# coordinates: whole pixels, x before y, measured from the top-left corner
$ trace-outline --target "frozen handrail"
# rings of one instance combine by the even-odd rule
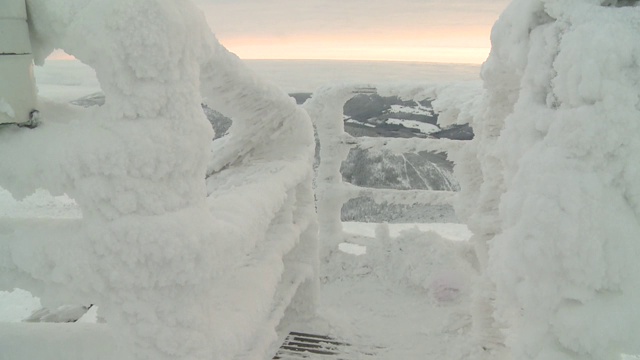
[[[78,203],[83,217],[63,220],[0,219],[0,289],[24,288],[42,299],[45,306],[95,303],[125,358],[142,359],[232,359],[265,357],[284,315],[311,313],[317,281],[317,229],[312,188],[314,143],[311,121],[284,92],[256,77],[237,57],[224,49],[211,33],[201,12],[189,1],[164,0],[114,1],[70,0],[30,0],[31,32],[37,64],[54,48],[62,49],[95,70],[106,99],[104,105],[89,112],[75,112],[70,108],[46,104],[47,125],[31,131],[0,131],[0,186],[19,199],[41,188],[55,195],[66,193]],[[200,106],[203,101],[235,118],[228,148],[211,153],[212,130]],[[205,181],[208,163],[224,165]],[[80,356],[69,346],[69,360]]]

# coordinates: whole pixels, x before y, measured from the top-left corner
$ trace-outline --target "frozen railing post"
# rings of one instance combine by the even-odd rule
[[[11,123],[25,124],[33,121],[33,112],[36,107],[36,93],[33,72],[33,66],[25,0],[0,0],[0,124]]]
[[[315,125],[320,145],[320,163],[318,167],[316,188],[318,221],[319,221],[319,237],[322,241],[320,259],[327,259],[342,240],[341,208],[346,200],[341,192],[342,182],[342,176],[340,172],[341,165],[348,155],[350,148],[345,142],[347,135],[344,131],[343,120],[343,106],[354,95],[355,87],[351,86],[319,88],[310,100],[305,103],[305,107]]]

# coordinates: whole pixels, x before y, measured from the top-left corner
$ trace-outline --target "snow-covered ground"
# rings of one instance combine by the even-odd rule
[[[390,118],[385,122],[389,124],[401,125],[408,128],[417,129],[424,134],[430,134],[442,130],[438,126],[431,124],[414,120]]]
[[[351,344],[354,351],[367,353],[373,356],[359,354],[365,359],[426,359],[430,360],[457,359],[464,354],[469,344],[469,331],[471,324],[468,293],[473,271],[463,263],[466,243],[471,234],[464,224],[388,224],[388,242],[384,242],[385,224],[346,222],[342,224],[346,235],[345,241],[357,249],[370,248],[366,254],[340,253],[331,265],[340,267],[341,271],[323,282],[320,293],[321,299],[317,318],[290,324],[288,330],[326,334]],[[11,292],[0,292],[0,322],[19,322],[40,308],[40,301],[22,289]],[[96,313],[88,314],[82,321],[95,321]],[[389,262],[391,256],[401,255],[399,263]],[[626,356],[621,359],[632,360],[640,357]]]
[[[470,316],[467,310],[470,280],[473,275],[470,264],[464,264],[465,240],[471,235],[465,225],[457,224],[388,224],[388,238],[383,224],[359,223],[343,223],[346,234],[345,242],[368,248],[367,254],[360,256],[347,253],[339,253],[328,266],[335,268],[321,286],[321,300],[317,317],[304,322],[290,324],[289,330],[326,334],[353,344],[355,349],[375,354],[375,359],[440,359],[462,350],[470,322]],[[19,322],[41,307],[39,300],[23,290],[11,292],[0,292],[0,322]]]
[[[350,251],[354,247],[347,247],[347,252],[337,253],[325,267],[332,268],[323,280],[318,318],[292,326],[295,330],[320,332],[352,344],[356,348],[372,354],[374,359],[455,359],[466,350],[470,323],[469,302],[470,286],[475,275],[469,256],[468,229],[463,224],[392,224],[344,223],[345,243],[355,244],[356,254]],[[366,253],[357,251],[366,247]]]
[[[376,126],[372,124],[364,122],[359,121],[354,119],[348,118],[345,122],[359,125],[369,127],[375,128]]]
[[[395,223],[393,224],[387,224],[389,230],[390,236],[395,237],[399,236],[402,231],[414,229],[418,229],[423,232],[432,231],[447,239],[454,241],[467,241],[472,235],[466,225],[453,223]],[[373,223],[353,222],[343,222],[343,228],[344,232],[349,234],[370,237],[375,237],[376,231],[378,224]]]
[[[416,106],[396,105],[398,104],[391,105],[391,109],[390,112],[395,113],[406,113],[420,115],[426,115],[433,116],[434,114],[433,110],[421,105],[416,102]]]
[[[451,241],[466,241],[472,235],[464,224],[433,223],[399,224],[382,224],[355,222],[346,222],[342,224],[347,235],[345,244],[356,245],[358,249],[365,249],[367,245],[375,246],[376,229],[382,226],[388,226],[390,237],[398,237],[404,231],[411,230],[430,231]],[[34,217],[52,216],[57,217],[73,217],[76,211],[75,207],[69,205],[69,199],[65,197],[52,197],[43,191],[26,198],[24,202],[17,202],[5,196],[0,197],[0,215],[4,217],[10,214],[13,209],[20,209],[16,217],[27,216],[27,209],[33,210]],[[24,290],[17,290],[12,293],[6,292],[0,292],[0,322],[14,322],[23,320],[40,307],[40,302]]]
[[[408,128],[418,129],[422,133],[427,135],[442,130],[438,126],[421,121],[398,118],[392,116],[385,121],[390,124],[394,124],[401,125]],[[416,102],[415,106],[397,105],[398,104],[391,105],[390,114],[406,114],[421,115],[434,116],[434,112],[433,109],[428,108]]]

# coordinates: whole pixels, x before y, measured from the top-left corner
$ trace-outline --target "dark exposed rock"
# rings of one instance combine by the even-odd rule
[[[386,110],[390,109],[390,104],[387,103],[384,98],[376,94],[357,94],[344,104],[344,114],[353,119],[363,122],[376,117],[383,113]]]
[[[343,163],[341,169],[343,180],[358,186],[373,188],[407,190],[411,189],[457,191],[459,186],[452,174],[454,164],[448,160],[445,154],[426,152],[417,153],[393,154],[385,150],[373,151],[358,149],[353,149]]]
[[[221,113],[208,107],[208,106],[202,103],[203,110],[207,118],[211,124],[214,129],[215,133],[214,139],[217,139],[227,134],[228,130],[232,124],[232,120]]]
[[[425,99],[417,102],[412,100],[403,100],[396,96],[382,97],[376,94],[358,94],[344,105],[344,114],[347,119],[352,119],[362,123],[345,122],[345,131],[353,136],[371,136],[408,138],[413,137],[427,137],[427,135],[414,128],[409,128],[402,125],[388,123],[389,119],[409,120],[436,125],[438,120],[438,114],[418,114],[410,112],[390,112],[392,105],[400,105],[412,108],[420,107],[432,110],[432,99]],[[434,138],[445,138],[457,140],[473,140],[473,129],[467,125],[455,125],[448,128],[428,135]]]
[[[300,105],[302,104],[312,96],[312,94],[310,93],[290,93],[289,96],[293,97],[296,101],[297,104]]]
[[[631,6],[635,6],[638,2],[640,0],[605,0],[602,4],[602,6],[613,6],[620,7]]]
[[[455,125],[453,126],[435,133],[429,135],[435,138],[443,138],[457,140],[472,140],[474,136],[473,129],[467,124],[462,125]]]
[[[427,205],[423,204],[405,205],[400,205],[384,203],[378,204],[371,199],[366,197],[359,197],[348,201],[342,206],[341,217],[342,221],[354,221],[380,223],[428,223],[432,222],[437,223],[455,223],[459,221],[452,206],[446,205]]]

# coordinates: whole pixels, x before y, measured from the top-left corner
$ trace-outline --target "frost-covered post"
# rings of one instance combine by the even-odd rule
[[[344,105],[353,95],[355,87],[351,86],[340,86],[319,88],[304,105],[315,125],[320,145],[320,162],[317,172],[316,189],[318,218],[320,230],[319,234],[321,251],[320,258],[327,259],[333,251],[337,250],[338,245],[343,239],[343,234],[341,218],[341,209],[348,196],[343,187],[342,175],[340,171],[341,165],[348,155],[350,147],[347,143],[349,137],[344,131],[344,120],[343,111]]]
[[[486,90],[485,110],[473,124],[477,137],[472,144],[477,152],[464,154],[469,165],[459,177],[466,195],[463,208],[478,245],[478,255],[485,272],[480,304],[484,312],[492,312],[492,317],[476,312],[477,323],[496,331],[495,320],[505,327],[505,358],[523,360],[618,360],[621,353],[640,354],[640,314],[637,310],[640,294],[640,175],[636,157],[640,150],[640,112],[637,107],[640,96],[639,36],[640,14],[636,8],[621,9],[602,5],[598,1],[515,0],[503,13],[492,31],[492,50],[482,72]]]
[[[36,94],[32,68],[33,64],[26,9],[25,0],[0,0],[0,123],[25,123],[31,120],[32,111],[36,108]]]

